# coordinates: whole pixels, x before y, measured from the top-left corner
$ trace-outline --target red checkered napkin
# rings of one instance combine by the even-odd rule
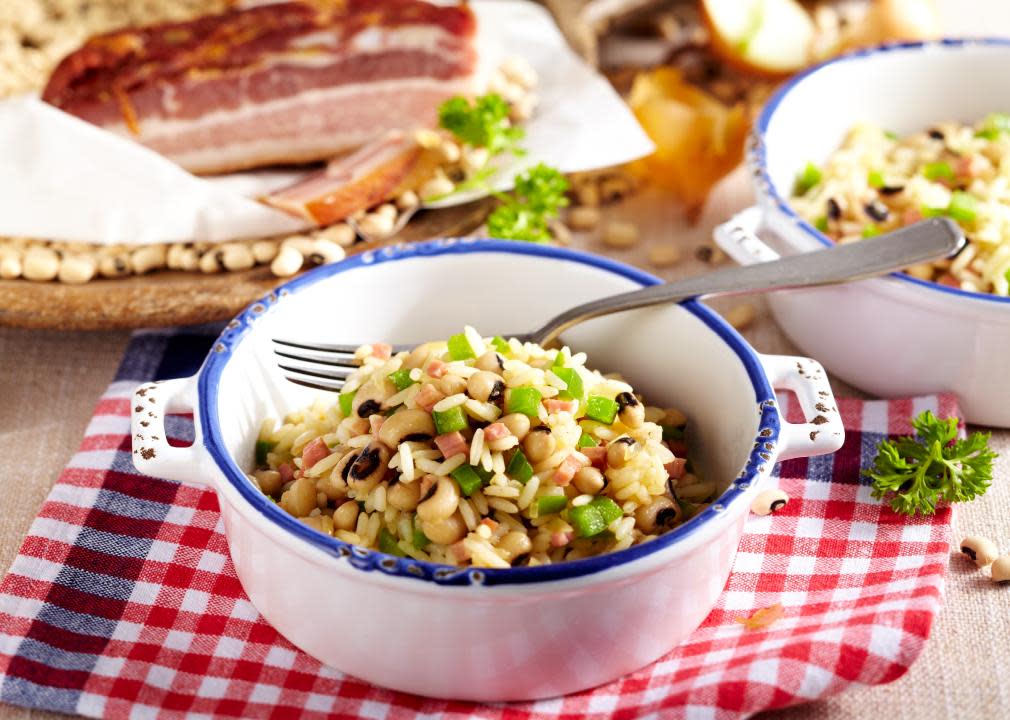
[[[429,700],[380,689],[326,667],[294,648],[262,619],[245,596],[230,561],[214,494],[204,489],[138,476],[130,461],[129,396],[137,383],[155,376],[149,337],[128,353],[120,377],[101,400],[80,449],[51,492],[0,589],[0,700],[19,705],[107,718],[241,717],[496,718],[642,717],[731,718],[823,697],[855,684],[887,683],[901,676],[921,652],[940,604],[949,549],[949,508],[930,518],[913,520],[896,515],[871,498],[868,485],[858,477],[882,436],[911,432],[908,419],[927,407],[946,417],[958,413],[950,397],[882,402],[840,401],[848,436],[843,450],[831,457],[789,461],[778,466],[779,484],[793,500],[773,517],[750,516],[730,580],[715,609],[687,642],[656,663],[607,686],[563,698],[524,704],[482,705]],[[190,435],[192,427],[180,418],[168,429],[177,439]],[[791,420],[802,421],[794,403],[784,402]]]

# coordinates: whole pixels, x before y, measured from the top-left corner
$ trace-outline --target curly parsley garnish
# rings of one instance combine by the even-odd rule
[[[518,147],[518,143],[526,134],[522,127],[512,125],[509,116],[509,104],[497,94],[491,93],[476,98],[473,102],[462,96],[456,96],[445,101],[439,108],[439,126],[453,133],[461,142],[474,146],[486,148],[492,157],[507,151],[517,154],[524,152]]]
[[[556,217],[560,208],[569,203],[565,193],[570,185],[562,173],[541,163],[531,168],[525,173],[516,176],[513,194],[498,194],[501,204],[488,216],[487,223],[490,236],[497,238],[538,242],[545,242],[551,239],[548,222],[551,218]]]
[[[940,419],[927,410],[912,420],[915,436],[902,437],[895,441],[884,440],[879,444],[872,468],[862,473],[873,479],[873,498],[889,498],[891,509],[905,515],[933,514],[939,501],[951,503],[969,501],[985,493],[992,481],[992,462],[998,455],[988,448],[990,433],[974,432],[965,439],[957,439],[958,420],[954,418]]]

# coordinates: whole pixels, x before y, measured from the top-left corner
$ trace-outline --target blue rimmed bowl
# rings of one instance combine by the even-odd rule
[[[595,319],[565,333],[564,342],[588,353],[594,367],[622,373],[656,404],[675,404],[691,416],[698,464],[722,489],[720,498],[699,516],[655,541],[612,554],[555,565],[509,569],[464,569],[440,566],[353,547],[301,524],[260,493],[246,475],[254,466],[254,444],[261,421],[307,405],[317,394],[284,381],[275,364],[270,338],[280,336],[323,342],[421,341],[444,338],[471,323],[484,333],[519,332],[578,302],[659,282],[638,270],[585,253],[530,244],[471,240],[446,240],[370,252],[305,274],[244,311],[223,331],[197,376],[140,386],[133,402],[134,463],[145,474],[207,484],[218,494],[235,569],[254,606],[295,645],[335,668],[383,686],[429,696],[485,701],[520,700],[560,695],[607,682],[659,658],[686,637],[708,613],[726,582],[750,505],[778,459],[831,452],[841,446],[843,432],[824,372],[812,360],[758,355],[714,313],[694,302]],[[164,439],[163,414],[176,409],[193,411],[197,440],[188,448],[170,447]],[[795,391],[810,422],[790,425],[780,416],[773,386]]]
[[[771,98],[756,123],[747,156],[758,203],[716,230],[716,240],[736,261],[747,264],[774,259],[777,255],[813,251],[831,245],[832,240],[799,217],[789,203],[793,182],[807,162],[822,163],[840,146],[847,132],[858,123],[870,123],[903,135],[949,120],[972,124],[990,113],[1010,109],[1010,82],[992,68],[1006,67],[1010,60],[1010,39],[948,39],[934,42],[889,45],[844,56],[811,69],[788,82]],[[967,291],[897,273],[887,277],[829,287],[770,294],[769,305],[782,329],[805,352],[821,358],[832,374],[878,397],[900,397],[938,392],[955,392],[967,421],[1010,428],[1010,373],[1006,372],[1010,349],[1010,298]]]

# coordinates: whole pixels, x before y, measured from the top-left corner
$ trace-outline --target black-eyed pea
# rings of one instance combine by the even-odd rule
[[[334,243],[342,247],[347,247],[354,244],[357,238],[357,235],[353,228],[347,223],[337,223],[317,232],[315,236],[318,239],[324,239]]]
[[[278,241],[270,240],[258,240],[253,243],[251,247],[251,251],[257,264],[266,264],[272,261],[276,257],[279,247]]]
[[[419,368],[425,365],[431,357],[437,357],[445,351],[446,347],[446,343],[434,342],[426,342],[414,348],[403,363],[402,367],[409,370]]]
[[[272,496],[280,490],[282,484],[280,473],[274,470],[258,470],[253,474],[260,489],[264,494]]]
[[[1010,583],[1010,555],[1003,555],[995,560],[991,565],[990,571],[992,581],[999,584],[1005,584]]]
[[[599,223],[601,218],[598,208],[591,206],[576,206],[569,210],[566,220],[568,226],[575,230],[586,231],[594,229]]]
[[[305,257],[312,265],[319,265],[337,262],[344,259],[346,254],[342,247],[335,243],[329,240],[317,238],[313,243],[311,252]]]
[[[573,483],[580,493],[591,495],[595,495],[602,490],[606,482],[603,474],[597,468],[590,466],[579,468],[573,478]]]
[[[581,182],[576,188],[576,200],[579,205],[596,208],[600,203],[600,192],[599,187],[595,180]]]
[[[402,482],[398,482],[387,489],[386,496],[387,504],[399,510],[406,512],[412,511],[417,508],[420,498],[420,484],[417,482],[406,483]]]
[[[434,522],[447,519],[457,511],[460,498],[459,490],[454,480],[444,476],[439,476],[434,493],[417,506],[417,517],[424,522]],[[430,539],[435,540],[429,535]]]
[[[438,147],[439,159],[446,164],[452,164],[458,162],[461,156],[461,150],[458,144],[450,138],[444,136]]]
[[[22,274],[25,279],[37,281],[47,281],[55,279],[58,275],[60,264],[60,258],[57,252],[46,247],[34,246],[28,249],[24,256],[22,264]]]
[[[317,493],[314,480],[307,477],[303,477],[294,481],[290,488],[282,494],[279,505],[290,514],[299,518],[309,515],[312,510],[317,508]]]
[[[298,249],[292,246],[282,246],[270,266],[271,272],[278,277],[288,277],[293,275],[301,269],[304,261],[304,257]]]
[[[439,389],[447,396],[463,393],[467,388],[467,380],[458,375],[449,373],[442,377],[438,384]]]
[[[420,200],[416,193],[412,190],[408,190],[396,198],[395,202],[396,208],[402,212],[406,212],[416,209],[420,204]]]
[[[508,428],[509,432],[521,441],[526,437],[530,430],[531,423],[530,419],[527,415],[520,413],[513,413],[502,417],[501,422]]]
[[[97,263],[91,255],[75,253],[65,255],[62,259],[57,279],[64,284],[83,284],[89,282],[94,276],[97,270]]]
[[[142,274],[166,267],[167,248],[162,244],[143,245],[133,251],[130,257],[130,262],[132,269],[135,274]]]
[[[281,247],[292,247],[299,251],[304,256],[311,252],[314,239],[307,235],[296,234],[284,238],[281,242]]]
[[[641,426],[644,421],[644,406],[632,392],[622,392],[617,395],[615,399],[618,405],[618,419],[626,426],[633,429]]]
[[[110,278],[114,278],[126,276],[131,273],[130,257],[128,253],[124,251],[119,251],[109,254],[103,254],[100,258],[98,264],[98,271],[103,277]]]
[[[510,531],[504,535],[498,543],[497,547],[501,550],[505,551],[509,556],[509,560],[512,561],[532,551],[532,542],[527,533],[519,531]]]
[[[678,504],[669,498],[661,495],[648,504],[638,508],[635,513],[636,526],[645,533],[653,533],[662,532],[675,526],[681,517],[681,510]]]
[[[491,372],[500,374],[504,368],[504,360],[495,350],[489,350],[479,357],[475,363],[475,367],[479,370],[487,372]]]
[[[487,371],[480,371],[470,376],[466,383],[466,390],[471,397],[481,402],[497,403],[503,399],[505,390],[505,383],[498,374]]]
[[[181,264],[181,258],[186,246],[180,243],[173,243],[168,248],[166,254],[166,265],[169,269],[178,270],[182,269]]]
[[[333,514],[333,522],[336,529],[352,532],[355,530],[360,509],[358,503],[353,500],[348,500],[337,507]]]
[[[247,270],[255,266],[255,259],[249,246],[244,243],[227,243],[221,247],[221,263],[225,270],[232,272],[237,271]]]
[[[960,545],[960,551],[974,562],[979,568],[983,568],[993,563],[999,557],[999,551],[997,546],[990,540],[986,538],[978,536],[967,536],[962,541]]]
[[[632,438],[628,436],[622,436],[610,442],[607,448],[606,460],[608,466],[616,468],[624,467],[637,453],[639,449],[638,443]]]
[[[776,512],[786,505],[789,500],[789,496],[783,491],[777,488],[773,488],[762,491],[751,504],[751,511],[758,515],[765,516]]]
[[[356,497],[362,498],[376,486],[386,473],[391,455],[390,450],[383,443],[374,441],[361,450],[357,457],[350,466],[347,478],[348,486],[355,491]]]
[[[457,512],[447,518],[439,520],[421,521],[421,530],[430,541],[438,545],[450,545],[461,540],[466,534],[467,528],[461,514]]]
[[[222,254],[220,250],[209,250],[202,253],[199,260],[198,267],[200,271],[206,274],[211,274],[219,272],[223,269],[221,264]]]
[[[359,388],[352,401],[352,412],[360,418],[367,418],[382,411],[385,400],[397,392],[394,384],[386,378],[374,374],[372,379]]]
[[[674,266],[680,262],[682,255],[680,248],[676,244],[669,242],[662,242],[650,246],[648,250],[648,259],[651,264],[656,267],[663,268]]]
[[[435,436],[435,428],[431,414],[423,410],[414,408],[415,409],[403,409],[386,418],[379,430],[378,437],[383,444],[391,448],[397,448],[404,440],[429,440]]]
[[[454,190],[455,185],[440,169],[435,175],[424,183],[418,191],[419,196],[424,200],[429,200],[441,197],[450,193]]]
[[[359,232],[368,237],[376,239],[386,238],[393,233],[396,221],[395,208],[394,209],[394,214],[390,215],[385,213],[372,212],[365,215],[357,224]]]
[[[616,249],[624,249],[632,247],[638,243],[640,238],[638,228],[633,223],[618,221],[614,221],[607,224],[603,231],[602,238],[603,243],[608,247]]]
[[[461,163],[462,167],[469,176],[481,170],[487,165],[489,158],[489,152],[487,148],[481,147],[467,146],[463,149]]]
[[[14,279],[22,276],[22,260],[20,255],[13,252],[10,252],[0,256],[0,278],[7,279]]]
[[[522,443],[524,453],[530,462],[535,464],[544,460],[551,456],[554,452],[556,448],[556,441],[549,427],[545,426],[539,426],[531,429],[523,440]]]

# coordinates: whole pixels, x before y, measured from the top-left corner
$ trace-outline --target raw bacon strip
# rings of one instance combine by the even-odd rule
[[[340,2],[289,2],[235,10],[182,23],[167,23],[98,35],[59,63],[42,95],[44,100],[87,121],[136,140],[194,172],[222,172],[270,164],[324,160],[362,145],[392,130],[436,125],[438,105],[453,95],[471,92],[476,68],[475,19],[468,5],[439,6],[418,0],[344,0]]]
[[[410,136],[400,131],[392,131],[385,136],[368,144],[350,155],[333,160],[324,170],[313,174],[294,185],[261,198],[263,202],[320,226],[326,226],[344,219],[359,210],[367,209],[399,194],[410,187],[421,184],[438,164],[434,154],[423,148]]]

